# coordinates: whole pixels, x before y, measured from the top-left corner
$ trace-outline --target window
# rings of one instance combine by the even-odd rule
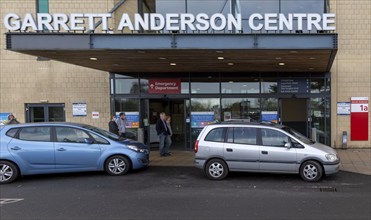
[[[256,128],[242,127],[235,127],[237,128],[232,128],[228,129],[228,137],[227,142],[239,144],[243,144],[256,145],[257,143],[256,134],[257,136]]]
[[[33,141],[46,141],[44,142],[50,141],[50,127],[46,127],[43,126],[39,127],[30,127],[22,128],[19,134],[19,138],[20,140]]]
[[[92,133],[89,134],[95,139],[95,141],[99,144],[111,144],[109,142],[99,136]]]
[[[37,3],[37,13],[49,13],[49,0],[38,0],[36,1]]]
[[[262,144],[265,146],[271,146],[284,147],[285,144],[289,142],[289,137],[283,133],[280,132],[275,130],[269,129],[261,129],[262,135]]]
[[[206,141],[220,142],[224,142],[224,130],[226,129],[222,128],[218,128],[211,130],[206,137],[205,140]]]
[[[19,129],[18,128],[15,128],[8,130],[9,131],[5,134],[8,136],[14,138]]]
[[[89,137],[87,133],[81,130],[73,128],[65,127],[58,127],[56,128],[57,142],[80,143],[85,143],[85,139]]]

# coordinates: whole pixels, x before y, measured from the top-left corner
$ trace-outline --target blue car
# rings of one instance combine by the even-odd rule
[[[42,174],[72,172],[93,171],[105,171],[109,174],[114,176],[125,175],[128,171],[147,167],[149,164],[149,148],[144,144],[131,140],[122,138],[114,134],[99,128],[90,125],[70,123],[31,123],[27,124],[8,125],[0,127],[0,184],[9,183],[15,180],[18,176],[23,175]]]

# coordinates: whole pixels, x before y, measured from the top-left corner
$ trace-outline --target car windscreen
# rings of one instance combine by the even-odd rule
[[[93,131],[103,136],[112,140],[117,141],[121,140],[122,138],[117,135],[107,131],[93,126],[87,125],[86,125],[82,127],[91,131]]]
[[[294,136],[294,137],[298,139],[306,144],[310,145],[315,143],[315,142],[309,139],[308,138],[297,131],[291,128],[284,126],[286,127],[282,127],[282,131],[283,130]]]

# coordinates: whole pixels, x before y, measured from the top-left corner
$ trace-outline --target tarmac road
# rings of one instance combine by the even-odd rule
[[[130,173],[125,176],[115,177],[109,176],[102,172],[30,176],[21,178],[14,183],[0,186],[0,219],[147,219],[316,219],[349,219],[353,220],[364,219],[371,219],[371,176],[344,172],[324,178],[320,183],[306,183],[297,175],[232,173],[224,181],[213,181],[206,179],[201,170],[191,167],[150,167],[150,168]]]

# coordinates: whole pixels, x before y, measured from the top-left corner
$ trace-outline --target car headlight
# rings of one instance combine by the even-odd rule
[[[337,161],[338,160],[337,155],[333,154],[326,154],[326,157],[328,161],[333,162]]]
[[[127,145],[128,148],[134,151],[142,153],[145,152],[145,149],[140,148],[134,145]]]

